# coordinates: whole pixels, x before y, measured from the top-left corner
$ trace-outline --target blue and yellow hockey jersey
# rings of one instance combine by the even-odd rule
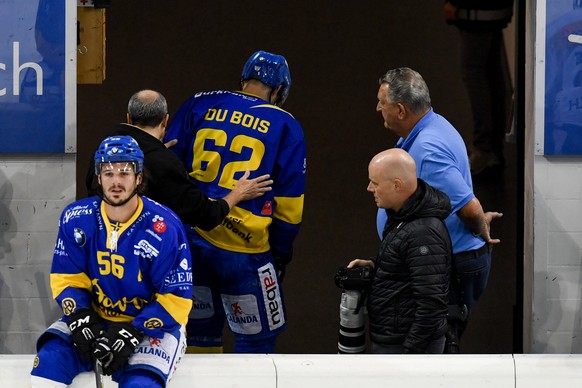
[[[66,207],[61,215],[51,271],[50,280],[53,295],[66,316],[81,308],[93,308],[105,320],[129,322],[151,337],[162,337],[165,332],[173,331],[186,322],[191,308],[192,282],[191,256],[183,226],[172,211],[145,197],[139,198],[139,207],[130,220],[122,224],[108,219],[104,209],[104,202],[98,197],[90,197],[76,202]]]
[[[302,220],[306,166],[306,154],[304,134],[300,125],[290,113],[255,96],[241,92],[220,91],[198,93],[186,101],[180,108],[169,125],[166,140],[177,139],[178,144],[170,148],[180,157],[189,173],[203,191],[211,198],[221,198],[229,192],[248,168],[251,172],[250,179],[269,173],[274,181],[273,190],[260,197],[240,203],[233,208],[222,223],[210,231],[197,230],[200,235],[217,247],[237,252],[252,253],[265,252],[272,248],[285,254],[290,251]]]

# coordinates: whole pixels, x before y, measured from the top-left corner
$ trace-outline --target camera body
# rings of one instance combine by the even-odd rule
[[[360,266],[351,268],[343,267],[339,268],[335,276],[335,280],[336,286],[345,290],[368,291],[372,285],[374,274],[373,268],[368,266]]]
[[[340,322],[338,346],[338,353],[343,354],[355,354],[364,353],[366,349],[365,317],[363,305],[366,293],[371,289],[374,273],[372,267],[362,267],[346,268],[342,267],[337,272],[335,276],[335,282],[338,287],[344,290],[341,296],[340,307]]]

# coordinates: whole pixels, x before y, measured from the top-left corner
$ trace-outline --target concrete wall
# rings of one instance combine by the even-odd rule
[[[524,347],[526,351],[536,353],[582,353],[582,161],[581,157],[553,157],[544,155],[544,104],[545,34],[545,1],[530,2],[531,8],[528,17],[529,44],[527,87],[528,95],[526,137],[526,184],[525,261],[526,295],[524,305],[525,315],[524,326],[527,335]]]
[[[64,207],[75,199],[75,155],[62,155],[0,155],[0,353],[33,353],[36,338],[55,319],[59,316],[59,310],[51,297],[48,277],[57,230],[58,219]]]
[[[532,328],[533,336],[531,345],[533,353],[582,353],[582,169],[582,158],[559,159],[536,156],[534,166],[534,242]]]

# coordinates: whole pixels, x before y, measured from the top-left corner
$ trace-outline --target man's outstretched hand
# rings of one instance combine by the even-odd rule
[[[249,200],[264,195],[264,193],[272,190],[273,180],[270,179],[270,175],[266,174],[253,179],[248,179],[251,172],[247,169],[243,175],[238,181],[232,191],[223,198],[228,203],[230,208],[242,201]]]

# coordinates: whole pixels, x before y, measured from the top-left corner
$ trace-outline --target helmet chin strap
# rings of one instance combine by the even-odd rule
[[[124,205],[130,201],[138,192],[137,187],[132,194],[125,200],[121,202],[116,204],[112,203],[106,198],[105,194],[103,194],[102,199],[105,202],[109,205],[115,207],[119,207]]]

